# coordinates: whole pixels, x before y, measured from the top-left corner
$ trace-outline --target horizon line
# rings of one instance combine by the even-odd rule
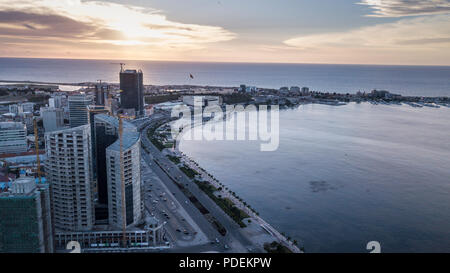
[[[67,60],[106,61],[123,61],[146,62],[154,62],[193,63],[214,63],[237,64],[273,64],[296,65],[339,65],[346,66],[344,65],[373,66],[410,66],[433,67],[450,67],[450,64],[446,65],[430,64],[384,64],[350,63],[321,63],[319,62],[315,63],[303,62],[305,63],[297,62],[260,62],[250,61],[252,62],[244,61],[199,61],[181,60],[177,60],[139,59],[120,59],[98,58],[75,58],[53,57],[25,57],[15,56],[11,57],[7,56],[0,56],[0,59],[36,59],[59,60]]]

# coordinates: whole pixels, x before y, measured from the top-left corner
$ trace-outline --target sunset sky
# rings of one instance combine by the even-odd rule
[[[258,62],[321,63],[445,65],[450,65],[450,0],[206,0],[154,0],[102,1],[58,0],[0,0],[0,57],[73,58],[195,61]]]

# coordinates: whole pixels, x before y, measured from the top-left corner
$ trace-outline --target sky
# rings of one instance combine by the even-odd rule
[[[357,64],[443,65],[450,65],[450,0],[130,0],[126,1],[112,0],[93,1],[71,0],[0,0],[0,57],[62,58],[91,59],[192,61],[209,62],[257,62]]]

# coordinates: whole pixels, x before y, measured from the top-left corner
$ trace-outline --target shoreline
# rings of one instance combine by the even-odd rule
[[[227,186],[216,179],[196,162],[188,156],[179,150],[179,138],[174,140],[175,145],[175,149],[166,148],[160,151],[167,157],[168,153],[180,157],[180,163],[186,164],[190,168],[198,173],[202,179],[202,182],[206,182],[218,189],[221,189],[218,194],[219,195],[230,200],[236,207],[251,217],[243,219],[248,224],[249,224],[248,220],[250,219],[252,224],[256,223],[270,236],[276,241],[287,248],[294,253],[304,253],[304,251],[297,246],[294,242],[287,239],[287,237],[280,232],[266,221],[253,209],[235,194],[234,195]],[[168,125],[171,121],[168,121],[155,128],[155,131],[162,126]],[[262,244],[251,237],[248,239],[252,241],[256,244]],[[182,136],[181,132],[178,136]],[[175,165],[179,168],[178,164]]]
[[[236,206],[238,208],[244,211],[251,219],[256,221],[261,227],[273,237],[279,240],[282,244],[290,249],[294,253],[303,253],[303,251],[292,242],[290,241],[276,229],[266,222],[262,217],[258,215],[251,209],[241,201],[234,195],[232,194],[230,190],[224,190],[224,184],[222,184],[210,174],[205,170],[199,166],[199,164],[182,152],[177,148],[175,150],[178,154],[188,166],[196,171],[204,177],[204,176],[210,179],[206,180],[202,180],[209,183],[217,188],[223,188],[220,192],[221,194],[225,193],[224,197],[230,199]]]

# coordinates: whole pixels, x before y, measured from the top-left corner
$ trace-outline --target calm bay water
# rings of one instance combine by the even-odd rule
[[[365,252],[366,243],[373,240],[381,242],[382,252],[450,252],[450,108],[442,107],[438,109],[426,108],[416,109],[408,106],[374,105],[363,103],[338,107],[323,105],[304,105],[295,110],[285,110],[280,112],[280,146],[276,152],[259,152],[259,142],[240,141],[182,141],[179,148],[250,204],[272,225],[302,243],[308,252]]]
[[[433,96],[450,96],[450,67],[422,66],[389,66],[355,65],[299,64],[259,64],[237,63],[205,63],[183,62],[129,61],[124,61],[127,68],[141,68],[144,73],[144,83],[156,85],[182,84],[224,86],[230,86],[235,87],[241,84],[269,88],[279,88],[283,86],[308,86],[313,90],[320,91],[346,93],[354,93],[358,91],[370,91],[374,89],[383,89],[406,95]],[[119,64],[110,64],[118,61],[100,60],[31,59],[9,58],[0,58],[0,80],[25,80],[69,83],[101,80],[109,82],[119,82]],[[193,80],[188,77],[191,72],[194,76]]]

